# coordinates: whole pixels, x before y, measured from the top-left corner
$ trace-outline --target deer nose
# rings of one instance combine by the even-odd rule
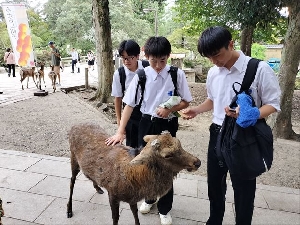
[[[197,169],[198,168],[201,166],[201,162],[198,158],[194,163],[194,165]]]

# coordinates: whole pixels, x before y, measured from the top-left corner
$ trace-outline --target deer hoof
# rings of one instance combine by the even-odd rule
[[[71,212],[67,212],[67,218],[71,218],[73,215],[73,213]]]
[[[99,194],[103,194],[104,192],[100,187],[98,188],[96,188],[97,193]]]

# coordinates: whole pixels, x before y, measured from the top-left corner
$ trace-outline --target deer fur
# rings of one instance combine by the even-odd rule
[[[32,77],[33,80],[37,88],[38,88],[37,84],[35,80],[35,67],[31,67],[33,68],[21,68],[20,70],[20,74],[21,80],[22,90],[24,90],[23,83],[22,83],[26,78],[26,77],[28,78],[27,81],[27,88],[28,88],[29,77]]]
[[[44,85],[46,87],[44,76],[44,69],[45,63],[41,62],[39,62],[38,61],[37,66],[40,66],[40,69],[36,72],[35,73],[35,77],[37,81],[37,84],[39,85],[37,85],[40,90],[41,90],[41,83],[43,79]]]
[[[82,171],[84,175],[90,179],[98,193],[104,193],[100,187],[104,187],[107,190],[112,213],[113,224],[117,225],[119,218],[119,210],[120,200],[129,204],[135,220],[135,224],[139,225],[137,202],[144,198],[149,199],[155,199],[166,194],[172,186],[174,177],[182,170],[194,171],[198,169],[201,163],[199,159],[187,152],[182,148],[179,140],[171,136],[169,132],[159,135],[148,135],[143,138],[148,143],[137,156],[133,155],[131,148],[123,145],[107,146],[104,141],[109,137],[101,127],[91,124],[84,124],[73,126],[69,134],[69,139],[71,155],[71,165],[72,175],[70,185],[70,194],[67,209],[67,218],[73,217],[72,206],[72,198],[73,190],[77,174]]]
[[[53,92],[57,91],[56,90],[56,83],[57,75],[54,71],[50,71],[48,75],[51,80],[52,86],[53,88]]]

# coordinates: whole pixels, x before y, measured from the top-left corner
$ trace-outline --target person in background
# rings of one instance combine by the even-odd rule
[[[208,58],[215,66],[208,71],[206,86],[207,92],[207,98],[204,102],[197,106],[185,109],[182,112],[183,118],[190,119],[201,113],[213,110],[213,116],[212,123],[210,127],[210,138],[207,156],[207,172],[208,194],[210,205],[210,214],[206,225],[222,225],[225,209],[226,179],[228,170],[225,166],[220,166],[215,151],[218,135],[226,113],[226,115],[237,118],[239,114],[239,106],[234,113],[228,106],[235,94],[232,89],[232,83],[237,82],[242,83],[248,63],[251,58],[247,56],[242,52],[234,50],[234,44],[231,33],[226,29],[219,26],[207,28],[199,38],[198,46],[198,50],[201,55]],[[257,106],[261,106],[259,109],[260,114],[259,118],[265,118],[276,111],[280,111],[280,90],[278,80],[270,66],[266,62],[261,61],[258,66],[255,78],[250,88],[252,96]],[[256,179],[248,180],[242,179],[232,174],[230,176],[234,192],[235,218],[235,225],[251,225],[253,212],[256,187]]]
[[[12,72],[13,77],[16,77],[15,72],[15,58],[14,53],[13,53],[11,48],[7,48],[7,50],[4,55],[4,62],[7,64],[8,68],[8,76],[9,78],[11,74],[11,70]]]
[[[92,51],[88,51],[87,57],[88,59],[88,68],[91,68],[91,66],[93,71],[94,69],[95,56],[94,53]]]
[[[192,100],[192,97],[188,85],[185,74],[181,69],[178,69],[177,74],[177,90],[175,87],[170,72],[170,65],[166,65],[171,52],[171,43],[164,37],[150,37],[147,41],[144,47],[146,57],[149,61],[150,65],[144,69],[146,77],[147,77],[142,101],[140,109],[142,116],[139,126],[138,145],[143,147],[146,144],[142,138],[146,135],[158,135],[167,130],[175,138],[178,128],[178,118],[172,114],[187,107]],[[136,88],[139,82],[139,78],[136,74],[133,78],[124,96],[123,101],[126,105],[124,108],[119,127],[116,134],[105,141],[107,145],[114,145],[123,141],[125,133],[125,129],[133,110],[139,103],[141,99],[141,88],[138,89],[137,97],[137,101],[135,101]],[[173,202],[173,186],[167,193],[158,200],[157,205],[161,222],[162,225],[172,225],[172,218],[170,214]],[[171,99],[170,92],[174,93],[175,89],[181,100],[179,103],[171,108],[160,107],[160,105]],[[140,213],[146,213],[150,212],[151,207],[156,203],[157,199],[145,199],[139,209]]]
[[[72,48],[72,52],[70,53],[72,60],[72,69],[71,73],[74,73],[74,68],[78,61],[78,53],[75,48]]]
[[[51,40],[48,44],[51,49],[51,61],[52,69],[57,75],[59,81],[59,85],[61,83],[60,78],[60,64],[61,58],[59,50],[55,47],[55,43],[52,41]]]

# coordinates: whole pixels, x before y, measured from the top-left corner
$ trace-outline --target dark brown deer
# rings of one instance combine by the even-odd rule
[[[71,163],[72,175],[70,185],[70,195],[67,207],[67,218],[73,217],[72,206],[72,198],[73,190],[77,174],[81,171],[92,181],[94,186],[98,193],[104,193],[100,187],[104,187],[108,192],[112,214],[113,224],[117,225],[119,218],[119,210],[120,200],[129,204],[135,220],[136,225],[140,224],[138,216],[137,202],[144,198],[149,199],[155,199],[159,196],[165,195],[172,186],[174,177],[182,170],[194,171],[198,169],[201,163],[199,159],[187,152],[182,148],[179,140],[171,136],[168,132],[160,135],[148,135],[143,138],[148,143],[138,155],[132,154],[132,149],[123,145],[107,146],[104,141],[109,137],[102,128],[98,126],[90,124],[83,124],[72,127],[69,135],[69,139],[71,155]]]

